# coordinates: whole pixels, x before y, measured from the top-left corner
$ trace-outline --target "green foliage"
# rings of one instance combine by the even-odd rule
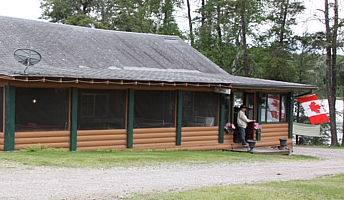
[[[146,33],[157,33],[161,34],[183,36],[173,15],[175,9],[181,7],[181,0],[170,0],[166,1],[156,0],[136,0],[132,1],[126,0],[106,0],[100,1],[86,0],[78,0],[74,1],[64,0],[41,0],[41,8],[43,11],[41,18],[55,22],[80,26],[123,31]]]
[[[291,27],[292,25],[296,25],[296,19],[297,15],[302,13],[305,9],[301,2],[295,1],[275,0],[277,1],[267,1],[266,6],[268,11],[265,13],[266,19],[265,24],[271,26],[268,30],[263,33],[259,35],[258,43],[267,50],[271,54],[265,54],[265,64],[262,69],[263,73],[263,78],[275,80],[294,82],[296,81],[295,78],[297,74],[296,67],[293,63],[292,55],[292,51],[296,51],[296,43]]]
[[[338,79],[337,85],[338,83],[337,88],[338,86],[337,92],[337,96],[342,97],[343,100],[344,98],[344,56],[338,55],[337,58],[338,62],[337,67],[338,65],[338,74],[337,81]]]
[[[61,148],[59,149],[53,148],[49,148],[46,146],[42,147],[41,144],[38,143],[36,146],[32,146],[28,147],[21,151],[28,152],[34,152],[49,151],[47,152],[56,151],[56,152],[67,151]]]
[[[75,14],[77,15],[68,16],[66,21],[65,23],[70,25],[81,26],[92,28],[92,27],[96,27],[97,23],[96,20],[84,14]]]
[[[42,151],[42,148],[40,144],[35,145],[37,146],[31,146],[24,149],[24,151],[31,152],[35,152]]]
[[[43,11],[41,18],[44,19],[50,20],[52,22],[66,23],[67,20],[69,16],[78,15],[89,15],[94,11],[96,6],[96,2],[92,0],[78,0],[74,1],[66,0],[41,0],[41,5],[40,7]]]
[[[212,0],[210,1],[206,1],[197,9],[197,13],[200,13],[191,21],[194,21],[196,26],[193,35],[195,35],[194,47],[203,54],[229,73],[237,75],[244,75],[246,70],[253,71],[255,63],[251,55],[245,56],[247,51],[243,42],[243,38],[254,37],[254,33],[252,29],[254,25],[260,23],[262,18],[260,14],[261,10],[260,1],[247,0],[227,1]]]

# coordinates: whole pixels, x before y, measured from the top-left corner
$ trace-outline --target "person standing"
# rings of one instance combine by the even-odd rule
[[[245,113],[246,109],[246,107],[245,105],[241,105],[238,114],[237,119],[238,129],[240,136],[242,144],[242,146],[246,148],[247,146],[245,136],[246,138],[246,131],[247,123],[256,121],[248,119]]]

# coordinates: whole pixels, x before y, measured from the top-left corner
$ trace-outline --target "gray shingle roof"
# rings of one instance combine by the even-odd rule
[[[235,76],[230,75],[178,37],[172,36],[111,31],[57,24],[41,21],[13,18],[0,16],[0,74],[7,76],[19,76],[94,79],[107,80],[115,80],[146,81],[195,83],[253,85],[287,87],[309,87],[305,85]],[[25,67],[14,59],[13,52],[20,48],[33,49],[42,55],[41,62],[27,69],[27,75],[23,74]]]

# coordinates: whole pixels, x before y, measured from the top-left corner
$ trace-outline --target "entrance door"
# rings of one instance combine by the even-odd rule
[[[253,120],[257,119],[256,118],[255,99],[256,98],[255,93],[251,93],[243,92],[245,93],[237,92],[236,92],[234,96],[234,98],[232,102],[236,102],[232,105],[235,105],[233,111],[234,109],[233,116],[233,122],[237,128],[237,113],[238,115],[240,105],[246,105],[246,111],[245,113],[248,119]],[[249,122],[247,127],[246,130],[246,140],[249,139],[254,139],[255,137],[254,123],[253,122]]]
[[[244,103],[246,106],[247,107],[246,112],[247,118],[251,120],[255,120],[255,109],[254,105],[255,99],[255,94],[253,93],[244,93]],[[254,128],[254,124],[253,122],[249,122],[247,127],[246,130],[246,140],[250,139],[254,139],[254,132],[255,134]]]

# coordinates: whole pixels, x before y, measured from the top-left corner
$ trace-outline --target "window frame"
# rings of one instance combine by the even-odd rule
[[[281,93],[265,92],[267,93],[262,93],[262,97],[265,98],[265,109],[263,109],[261,105],[260,104],[261,114],[260,118],[261,123],[271,124],[274,123],[286,123],[289,121],[288,118],[289,113],[287,112],[289,104],[288,103],[288,94],[286,93]],[[268,96],[271,95],[277,96],[279,97],[278,101],[279,99],[278,121],[268,121],[268,112],[270,112],[268,108],[269,107],[268,102]],[[263,119],[262,113],[264,113],[265,114],[264,119],[265,120],[261,120]],[[284,119],[282,119],[282,114],[284,114]],[[282,112],[283,110],[284,108],[284,112]],[[264,112],[262,111],[264,110]]]
[[[108,115],[109,103],[109,95],[107,94],[89,93],[82,93],[81,96],[81,117],[106,117]],[[96,110],[96,97],[99,96],[104,96],[106,97],[105,104],[105,113],[104,111],[102,115],[97,115]],[[88,110],[87,111],[85,115],[84,112],[84,101],[83,103],[84,98],[83,97],[86,96],[93,96],[93,103],[92,110],[92,114],[87,114],[89,113]],[[90,109],[92,108],[87,108],[85,109]]]

